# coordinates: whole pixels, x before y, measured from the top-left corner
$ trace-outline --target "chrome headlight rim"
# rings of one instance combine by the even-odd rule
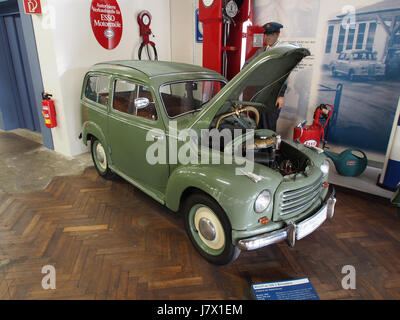
[[[328,176],[329,173],[330,163],[328,159],[325,159],[321,165],[320,168],[321,172],[322,170],[323,176],[324,177]]]
[[[266,190],[261,191],[257,197],[254,203],[254,211],[259,214],[263,212],[268,209],[268,208],[272,202],[272,194],[269,190],[265,189]]]

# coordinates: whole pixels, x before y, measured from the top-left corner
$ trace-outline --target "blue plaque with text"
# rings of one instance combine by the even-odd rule
[[[255,296],[257,300],[320,300],[314,288],[308,278],[303,278],[299,279],[284,281],[267,283],[255,284],[252,285],[252,289]]]

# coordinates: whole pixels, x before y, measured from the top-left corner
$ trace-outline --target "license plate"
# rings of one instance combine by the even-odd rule
[[[308,235],[318,228],[327,218],[327,205],[324,206],[324,207],[320,209],[320,211],[311,217],[302,222],[297,225],[296,234],[296,240],[300,240],[301,239]]]

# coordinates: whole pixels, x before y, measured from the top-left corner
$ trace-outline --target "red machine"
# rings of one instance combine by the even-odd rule
[[[42,113],[44,117],[45,123],[47,128],[53,128],[57,126],[56,115],[54,101],[51,99],[52,95],[48,93],[43,92],[42,95]]]
[[[247,29],[246,53],[245,60],[245,61],[252,57],[258,49],[266,45],[265,41],[264,40],[264,28],[261,26],[249,26]]]
[[[314,119],[312,125],[305,126],[306,121],[304,121],[295,127],[293,135],[293,140],[298,141],[305,144],[309,146],[319,147],[321,139],[325,145],[324,136],[325,138],[325,129],[332,115],[334,108],[332,105],[324,104],[319,105],[314,112]]]
[[[230,80],[240,71],[243,64],[250,57],[249,52],[251,50],[253,55],[255,51],[252,46],[253,42],[249,37],[248,29],[252,26],[253,16],[253,8],[251,0],[199,0],[199,21],[203,23],[203,67],[211,69],[220,73]]]
[[[149,37],[152,33],[151,28],[150,30],[150,25],[152,17],[149,11],[145,10],[143,10],[138,14],[137,19],[138,23],[140,27],[140,36],[142,36],[143,40],[140,47],[138,52],[138,56],[139,60],[141,60],[142,52],[143,48],[146,48],[146,52],[149,60],[158,60],[158,57],[156,47],[154,42],[150,41]],[[153,50],[153,54],[152,55],[149,48],[149,44],[151,46]]]

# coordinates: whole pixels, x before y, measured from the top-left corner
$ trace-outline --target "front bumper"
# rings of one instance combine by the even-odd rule
[[[238,248],[242,250],[254,250],[276,243],[286,240],[289,246],[294,247],[296,240],[300,240],[314,231],[328,218],[332,220],[334,213],[334,209],[336,201],[335,194],[335,190],[332,186],[331,194],[326,199],[318,211],[306,219],[298,223],[288,222],[285,228],[272,232],[259,235],[249,238],[239,240],[237,244]]]

